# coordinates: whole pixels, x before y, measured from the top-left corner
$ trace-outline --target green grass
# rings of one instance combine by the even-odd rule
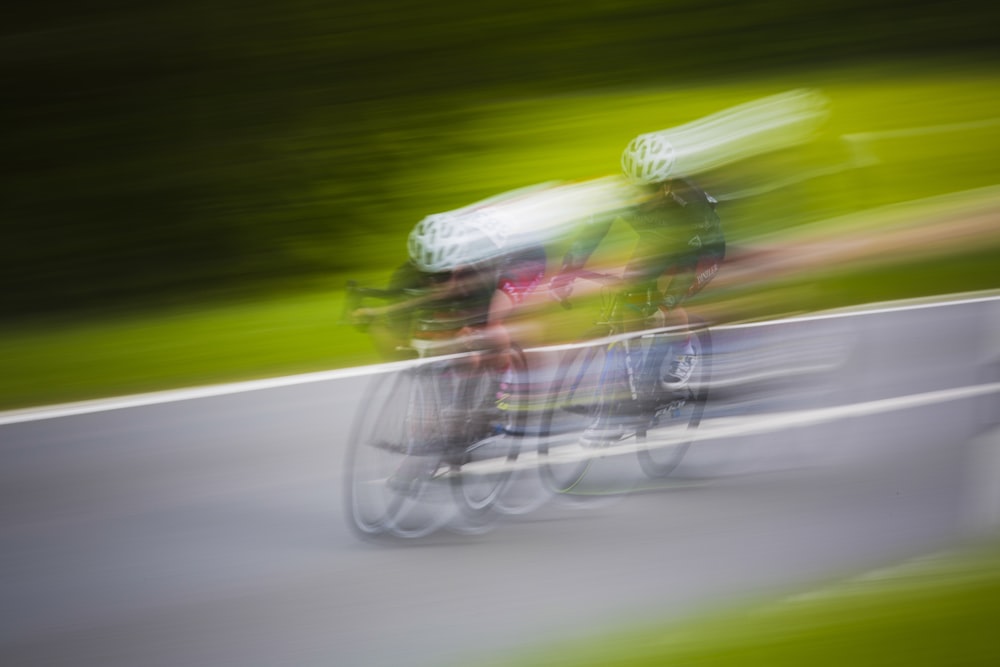
[[[369,261],[372,280],[381,281],[403,257],[406,229],[426,213],[457,207],[504,190],[546,180],[586,178],[614,172],[622,146],[636,133],[681,124],[728,106],[798,86],[818,87],[829,97],[833,113],[823,139],[792,156],[772,156],[713,177],[722,189],[783,178],[809,167],[847,164],[852,155],[839,138],[847,134],[962,123],[1000,117],[1000,74],[970,67],[940,66],[798,73],[746,82],[717,82],[697,88],[606,91],[592,94],[470,104],[452,113],[458,119],[431,161],[417,160],[390,186],[405,203],[397,232],[373,234],[354,249]],[[327,286],[235,303],[201,303],[151,312],[22,323],[0,332],[0,409],[347,366],[377,361],[370,344],[361,333],[338,325],[345,276],[330,276]],[[730,241],[736,245],[769,233],[784,233],[808,224],[884,205],[1000,183],[1000,125],[871,140],[865,145],[879,163],[810,180],[757,197],[725,203],[722,211]],[[1000,287],[995,244],[958,256],[883,267],[866,266],[847,272],[804,276],[759,291],[751,285],[744,294],[757,297],[756,316],[934,294]],[[401,145],[423,137],[395,137]]]
[[[15,407],[280,375],[377,361],[366,336],[339,324],[343,292],[321,291],[289,297],[274,297],[255,302],[185,310],[178,308],[158,314],[138,314],[74,323],[26,326],[0,334],[0,350],[4,371],[0,379],[0,406]]]
[[[533,648],[518,654],[480,662],[476,664],[515,667],[660,667],[666,665],[799,667],[803,666],[874,666],[938,667],[942,665],[991,665],[1000,663],[1000,644],[996,643],[995,630],[1000,620],[1000,554],[995,547],[907,564],[873,581],[846,581],[812,593],[720,611],[682,622],[653,624],[643,621],[641,627],[589,637],[580,642]]]

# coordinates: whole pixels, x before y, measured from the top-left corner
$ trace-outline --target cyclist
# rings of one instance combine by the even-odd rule
[[[460,323],[460,343],[467,349],[502,351],[509,348],[511,340],[506,324],[511,315],[542,282],[546,271],[546,251],[538,244],[524,245],[512,242],[509,222],[498,211],[474,210],[430,215],[419,222],[410,233],[408,240],[409,261],[395,272],[390,282],[390,289],[408,294],[408,298],[383,307],[357,309],[353,314],[357,321],[379,320],[371,332],[383,356],[398,356],[398,350],[409,342],[413,314],[417,309],[434,310],[441,319]]]
[[[630,292],[655,287],[661,276],[670,275],[670,281],[658,306],[656,321],[661,326],[688,326],[688,316],[682,304],[703,289],[718,272],[725,257],[725,238],[716,207],[718,202],[689,179],[674,174],[674,149],[665,138],[653,133],[638,136],[628,144],[621,157],[621,166],[625,176],[643,193],[637,203],[612,215],[594,215],[581,231],[565,256],[561,269],[552,280],[551,287],[562,298],[569,296],[575,276],[585,265],[618,217],[623,218],[638,235],[638,243],[625,268],[624,277]],[[654,350],[640,374],[644,386],[642,405],[637,406],[640,412],[648,410],[650,402],[657,402],[657,386],[679,389],[690,379],[698,362],[689,337],[678,345],[664,378],[656,376],[666,350]]]
[[[401,301],[381,307],[356,309],[353,313],[355,321],[376,324],[373,336],[385,355],[409,346],[416,312],[432,313],[432,321],[446,323],[448,331],[459,330],[447,352],[470,351],[463,363],[465,369],[474,370],[488,363],[494,371],[490,376],[496,384],[487,389],[487,405],[474,403],[484,395],[466,394],[459,388],[452,405],[442,407],[464,415],[484,437],[505,434],[503,427],[511,394],[527,389],[516,385],[517,380],[509,354],[512,340],[506,323],[514,311],[543,280],[546,272],[546,254],[542,247],[535,245],[523,246],[511,241],[509,225],[504,217],[495,212],[480,210],[429,215],[417,224],[408,237],[409,261],[395,272],[391,281],[391,290],[405,292]],[[408,456],[389,482],[398,489],[409,492],[436,462],[432,457]]]
[[[388,307],[356,310],[356,318],[369,323],[368,330],[384,357],[400,357],[410,339],[411,317],[415,306],[437,300],[446,302],[449,310],[471,312],[477,321],[465,333],[477,334],[483,340],[495,340],[497,349],[506,349],[509,332],[501,325],[527,301],[548,302],[535,292],[545,275],[547,260],[545,246],[595,211],[619,210],[635,196],[632,188],[619,177],[607,177],[583,182],[546,182],[506,192],[455,211],[427,216],[411,232],[408,243],[410,260],[394,272],[387,292],[407,297]]]

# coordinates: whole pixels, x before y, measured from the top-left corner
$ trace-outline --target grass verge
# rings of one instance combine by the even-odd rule
[[[877,666],[938,667],[942,665],[1000,665],[1000,645],[995,640],[995,629],[1000,621],[1000,546],[994,544],[959,554],[922,559],[780,602],[757,605],[672,625],[652,625],[597,637],[576,644],[552,646],[486,664],[522,667],[583,667],[613,665],[620,667],[648,667],[668,665],[739,666]]]
[[[418,160],[395,181],[393,189],[406,199],[404,227],[426,212],[451,208],[508,188],[556,178],[584,178],[613,171],[622,145],[637,132],[671,126],[749,99],[803,85],[820,87],[831,99],[832,113],[826,136],[792,164],[760,162],[752,173],[733,176],[768,180],[799,172],[807,164],[850,166],[761,196],[726,203],[724,213],[729,238],[736,246],[763,235],[792,233],[811,223],[836,226],[846,215],[937,194],[986,188],[1000,182],[994,156],[1000,141],[1000,120],[995,71],[946,67],[863,72],[855,71],[807,72],[759,81],[720,83],[682,90],[610,91],[594,94],[499,102],[465,108],[465,122],[448,131],[457,153],[441,145],[439,159],[429,164]],[[345,280],[334,276],[327,287],[235,303],[189,305],[154,312],[17,324],[0,331],[0,409],[5,409],[350,366],[378,361],[366,336],[339,324]],[[962,253],[886,265],[874,263],[797,273],[765,285],[750,280],[732,289],[712,285],[705,300],[727,299],[731,317],[750,318],[896,299],[1000,287],[995,225],[988,245],[974,238]],[[405,229],[396,238],[373,232],[370,247],[355,248],[384,279],[388,264],[403,256]],[[582,306],[567,320],[545,321],[548,339],[573,338],[589,324],[589,312]],[[853,136],[874,164],[853,168],[843,137]],[[850,241],[867,241],[863,226],[849,230]],[[891,247],[884,256],[897,260]]]

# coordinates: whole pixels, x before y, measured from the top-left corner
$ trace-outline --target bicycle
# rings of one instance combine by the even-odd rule
[[[386,535],[419,539],[447,525],[460,532],[482,532],[497,513],[518,513],[521,508],[505,504],[503,496],[515,473],[511,465],[518,457],[526,430],[528,371],[524,353],[516,345],[503,352],[509,361],[503,369],[493,362],[495,351],[465,352],[456,338],[459,330],[472,323],[462,312],[445,304],[424,304],[412,313],[413,327],[407,349],[415,359],[400,370],[375,377],[365,395],[350,434],[345,469],[346,504],[350,525],[363,537]],[[385,301],[420,297],[419,290],[389,290],[361,287],[351,282],[344,312],[352,312],[367,298]]]
[[[546,409],[543,413],[538,447],[540,474],[554,493],[571,495],[580,491],[581,483],[596,460],[605,455],[635,452],[642,470],[651,478],[665,478],[677,468],[693,441],[708,399],[711,368],[711,334],[705,322],[693,318],[687,328],[645,329],[650,315],[655,313],[662,296],[656,288],[623,291],[620,277],[587,271],[576,277],[605,284],[602,309],[597,322],[581,343],[571,346],[561,361],[550,386]],[[689,337],[697,363],[693,375],[677,387],[663,382],[664,368],[674,358],[674,346]],[[620,436],[589,442],[581,435],[600,422],[621,426]]]

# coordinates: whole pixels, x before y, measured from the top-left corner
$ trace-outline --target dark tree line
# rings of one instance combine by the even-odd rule
[[[802,3],[789,0],[695,0],[419,2],[408,0],[344,3],[315,0],[92,2],[65,1],[12,8],[0,29],[4,140],[0,317],[174,298],[220,289],[268,285],[379,262],[378,234],[396,234],[413,220],[404,195],[392,188],[393,174],[446,147],[457,101],[717,76],[736,77],[777,68],[911,55],[960,54],[976,59],[995,59],[997,11],[955,3],[849,0],[833,3]]]

